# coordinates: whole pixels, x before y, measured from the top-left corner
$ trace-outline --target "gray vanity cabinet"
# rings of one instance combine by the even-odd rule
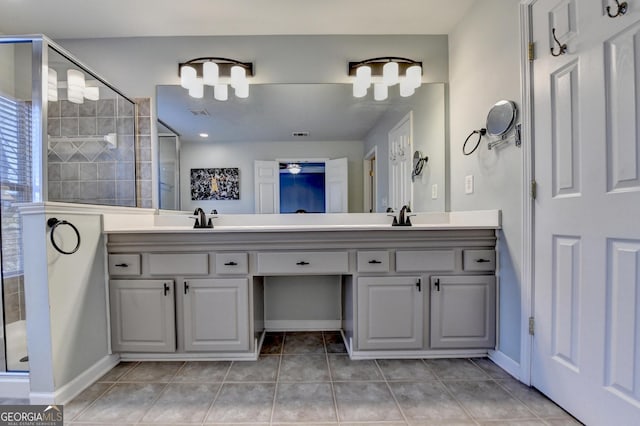
[[[199,279],[184,280],[183,285],[184,331],[184,345],[186,351],[204,351],[208,352],[225,351],[244,351],[249,349],[249,288],[248,279],[243,278]]]
[[[432,276],[430,282],[430,348],[493,348],[495,344],[496,312],[496,280],[494,275],[469,276],[458,275],[454,276]]]
[[[111,280],[109,286],[111,309],[111,319],[112,351],[117,352],[137,352],[141,353],[156,352],[174,352],[176,347],[174,300],[174,280],[138,280]]]
[[[358,277],[357,301],[358,311],[358,348],[363,350],[374,349],[386,350],[419,349],[423,348],[423,303],[422,282],[420,277],[405,277],[394,276],[390,277]]]

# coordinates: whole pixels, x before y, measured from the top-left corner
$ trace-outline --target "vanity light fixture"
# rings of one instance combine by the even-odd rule
[[[208,138],[209,135],[206,133],[199,133],[199,136],[202,138]]]
[[[374,99],[380,101],[387,99],[389,87],[399,84],[401,96],[406,97],[411,96],[422,83],[422,62],[400,57],[378,57],[356,62],[349,62],[348,71],[348,76],[355,76],[353,83],[353,96],[358,98],[366,96],[368,89],[372,84],[374,87]]]
[[[228,98],[228,85],[234,89],[235,96],[239,98],[247,98],[249,95],[249,84],[248,77],[254,77],[253,62],[241,62],[233,59],[218,57],[200,57],[179,64],[179,74],[182,87],[188,90],[190,96],[201,99],[204,95],[204,87],[209,86],[213,87],[215,100],[226,101]]]

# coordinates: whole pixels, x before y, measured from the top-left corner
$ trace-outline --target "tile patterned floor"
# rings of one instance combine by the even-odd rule
[[[196,424],[290,425],[294,424],[319,425],[479,425],[494,426],[577,425],[581,424],[538,392],[519,383],[487,359],[390,360],[350,361],[336,332],[315,333],[271,333],[266,336],[260,360],[253,362],[122,362],[64,407],[65,423],[73,425]]]

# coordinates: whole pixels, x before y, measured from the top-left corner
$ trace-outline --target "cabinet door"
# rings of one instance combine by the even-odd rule
[[[423,345],[423,299],[421,277],[359,277],[358,282],[358,338],[358,349],[420,349]]]
[[[237,351],[249,349],[249,315],[248,280],[244,278],[240,279],[208,279],[188,280],[184,282],[184,327],[185,349],[189,351]]]
[[[111,322],[112,346],[113,352],[175,352],[174,282],[170,280],[110,280]]]
[[[431,280],[431,348],[491,348],[495,347],[496,311],[496,282],[494,276],[433,276]]]

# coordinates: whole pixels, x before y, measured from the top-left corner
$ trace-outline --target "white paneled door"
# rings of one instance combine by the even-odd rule
[[[532,384],[588,425],[630,425],[640,423],[640,20],[640,1],[630,0],[627,14],[613,18],[607,12],[615,15],[617,8],[615,0],[538,0],[531,7],[536,57],[533,68],[535,178],[539,192],[535,201],[535,273],[534,305],[535,327],[532,358]]]

